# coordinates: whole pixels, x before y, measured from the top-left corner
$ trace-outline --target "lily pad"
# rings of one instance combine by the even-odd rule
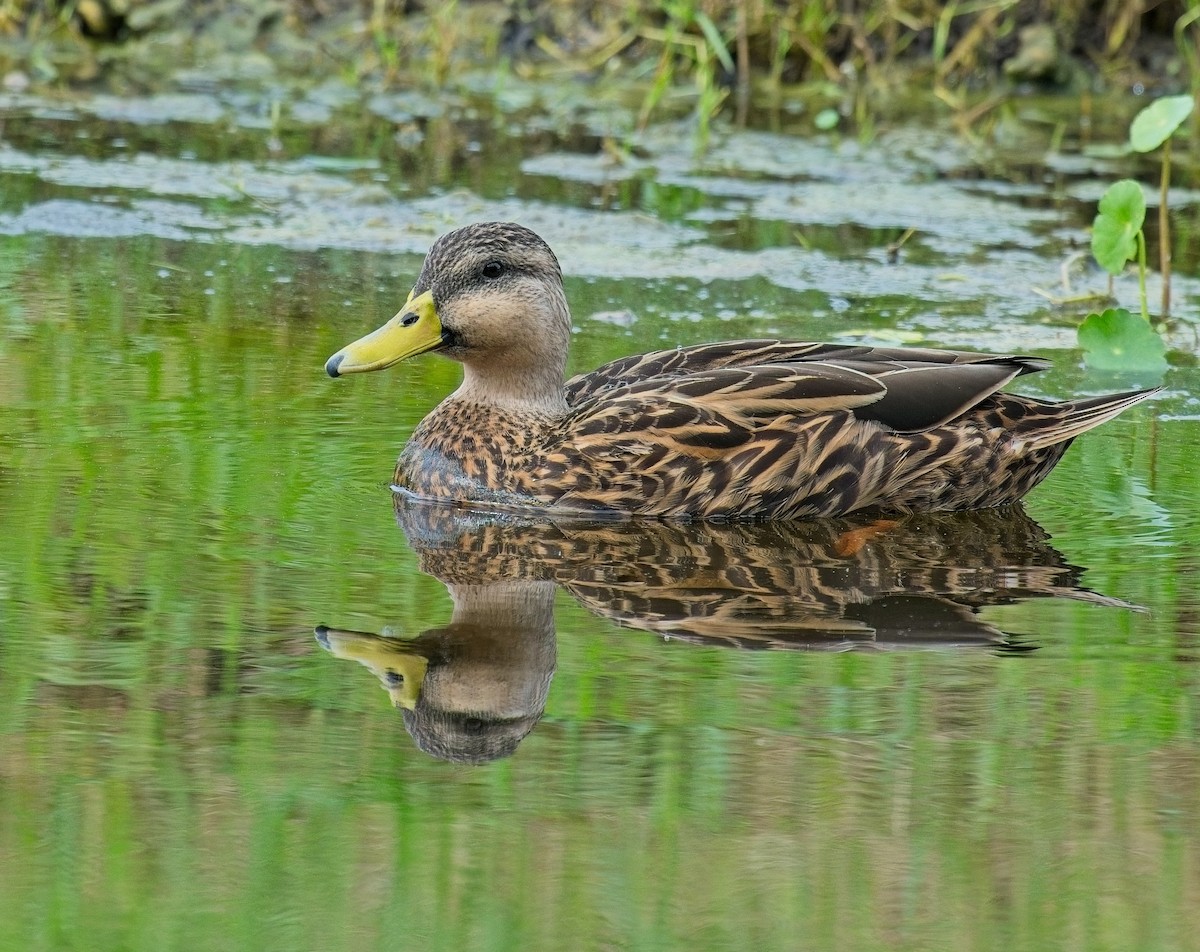
[[[1165,342],[1145,320],[1123,308],[1106,309],[1102,314],[1090,314],[1081,324],[1077,333],[1078,344],[1083,348],[1086,363],[1095,370],[1161,372],[1167,368],[1165,357]]]
[[[1194,98],[1189,94],[1159,98],[1151,103],[1138,113],[1130,127],[1130,144],[1133,150],[1145,153],[1157,149],[1173,134],[1194,109]]]
[[[1098,263],[1112,274],[1119,274],[1127,262],[1137,256],[1137,237],[1142,228],[1145,218],[1145,198],[1140,184],[1130,179],[1116,181],[1108,188],[1099,203],[1099,213],[1094,220],[1092,234],[1092,252]]]

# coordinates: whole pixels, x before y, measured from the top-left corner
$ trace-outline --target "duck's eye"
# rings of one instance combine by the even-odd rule
[[[491,280],[497,279],[503,275],[505,271],[505,267],[501,261],[492,260],[485,263],[481,269],[481,273],[484,278]]]

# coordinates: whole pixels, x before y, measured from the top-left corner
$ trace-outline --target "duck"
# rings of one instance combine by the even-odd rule
[[[471,508],[541,511],[553,517],[632,518],[727,521],[822,518],[858,512],[901,513],[983,509],[1010,505],[1025,496],[1050,473],[1075,438],[1159,391],[1147,389],[1060,401],[1043,400],[1002,390],[1011,380],[1049,367],[1044,357],[757,338],[704,343],[619,358],[585,374],[564,378],[572,325],[560,264],[548,244],[532,230],[513,222],[481,222],[445,233],[432,244],[404,306],[388,322],[330,356],[324,368],[331,378],[385,369],[422,353],[435,352],[463,365],[462,383],[417,424],[396,462],[392,489],[411,498]]]

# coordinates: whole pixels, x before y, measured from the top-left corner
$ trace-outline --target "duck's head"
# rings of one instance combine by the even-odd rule
[[[534,232],[512,222],[490,222],[466,226],[441,236],[432,247],[404,307],[383,326],[332,355],[324,366],[331,377],[383,369],[418,354],[435,350],[466,365],[463,393],[500,403],[540,403],[552,398],[559,401],[571,324],[558,261],[546,243]]]

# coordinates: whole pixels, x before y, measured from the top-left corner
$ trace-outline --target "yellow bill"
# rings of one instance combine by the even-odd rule
[[[394,707],[413,710],[419,699],[423,681],[429,661],[406,641],[400,639],[347,630],[332,629],[321,625],[316,630],[316,638],[321,645],[337,658],[357,661],[377,676],[388,693]]]
[[[345,347],[329,358],[325,365],[326,372],[332,377],[387,368],[403,360],[438,347],[443,341],[441,324],[430,290],[415,297],[411,294],[405,305],[392,319],[376,330]]]

